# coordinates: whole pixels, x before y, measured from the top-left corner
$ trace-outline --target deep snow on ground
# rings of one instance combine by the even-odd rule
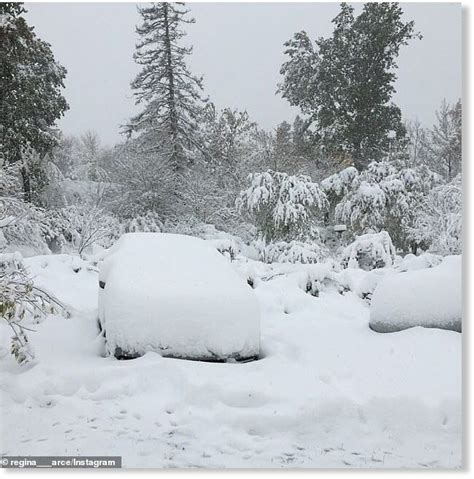
[[[8,332],[2,324],[1,362],[2,438],[0,453],[7,455],[122,455],[124,467],[203,467],[210,468],[300,467],[323,468],[368,467],[446,468],[461,467],[461,335],[451,331],[415,328],[392,334],[379,334],[369,330],[369,305],[352,292],[341,294],[331,287],[312,297],[301,286],[301,278],[308,273],[305,265],[266,265],[241,259],[233,264],[244,277],[251,271],[262,312],[261,339],[264,358],[250,363],[206,363],[163,358],[153,352],[135,360],[121,361],[103,356],[104,346],[97,328],[97,271],[87,263],[67,255],[31,257],[26,261],[37,283],[58,296],[73,311],[70,319],[49,316],[29,334],[37,358],[34,364],[18,367],[8,353]],[[371,275],[358,270],[354,276],[363,281]]]

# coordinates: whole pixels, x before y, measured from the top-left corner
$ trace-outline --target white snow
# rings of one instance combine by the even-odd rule
[[[69,319],[50,316],[28,335],[36,352],[37,364],[18,366],[8,352],[8,330],[1,324],[2,345],[0,367],[3,433],[0,453],[15,455],[122,455],[124,467],[145,468],[157,467],[172,468],[257,468],[457,468],[461,467],[462,437],[462,334],[438,329],[413,328],[396,334],[379,334],[369,330],[369,305],[350,290],[342,295],[330,285],[316,297],[306,293],[300,282],[310,274],[323,282],[332,270],[333,278],[345,278],[356,287],[365,277],[390,275],[390,268],[368,272],[351,268],[338,273],[326,265],[265,264],[240,257],[230,263],[244,279],[252,275],[262,315],[262,360],[245,363],[209,363],[171,359],[152,352],[134,360],[120,361],[104,355],[104,341],[97,328],[96,314],[98,274],[87,263],[79,262],[80,272],[73,272],[77,260],[65,255],[25,259],[35,279],[76,309]]]
[[[396,255],[396,251],[389,235],[385,230],[378,233],[366,234],[358,236],[355,241],[346,247],[342,254],[342,261],[343,265],[352,268],[359,268],[370,270],[375,268],[392,266]]]
[[[417,270],[386,275],[375,290],[373,295],[370,316],[370,325],[372,329],[381,332],[393,332],[416,326],[431,327],[461,331],[462,321],[462,263],[461,256],[452,256],[444,258],[441,264],[432,268]]]
[[[101,321],[106,331],[106,345],[108,354],[114,355],[138,356],[150,351],[158,351],[165,356],[201,359],[251,358],[259,355],[260,331],[260,316],[259,307],[253,291],[245,281],[235,273],[227,260],[206,241],[188,236],[162,233],[129,233],[122,236],[100,267],[100,280],[105,283],[105,288],[100,291],[99,302]]]

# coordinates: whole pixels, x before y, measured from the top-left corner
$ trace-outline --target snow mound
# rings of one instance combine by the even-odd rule
[[[260,332],[260,318],[259,307],[253,291],[232,268],[227,260],[210,244],[203,240],[183,235],[152,233],[128,233],[121,237],[100,266],[99,313],[101,323],[106,332],[106,353],[118,357],[137,357],[149,351],[159,352],[164,356],[194,359],[219,360],[231,358],[244,359],[259,356]]]
[[[461,256],[451,256],[445,258],[441,264],[432,268],[391,274],[385,276],[375,290],[373,295],[370,314],[370,328],[378,332],[394,332],[417,326],[445,329],[461,332],[462,328],[462,286],[461,282],[462,261]]]
[[[392,266],[396,256],[396,251],[389,235],[385,230],[378,233],[361,235],[343,251],[342,258],[342,264],[344,267],[359,268],[366,270],[371,270],[377,268],[383,268]]]
[[[401,272],[417,270],[428,268],[431,268],[438,265],[442,262],[443,257],[439,255],[428,253],[424,253],[419,256],[414,256],[416,255],[410,253],[405,256],[399,263],[395,265],[396,269]]]

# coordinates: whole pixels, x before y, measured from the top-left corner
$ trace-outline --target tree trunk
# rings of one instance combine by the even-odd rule
[[[24,199],[27,202],[31,202],[32,197],[31,190],[30,174],[25,166],[23,166],[20,171],[21,172],[22,180],[23,187]]]
[[[180,151],[178,140],[178,125],[176,109],[175,89],[171,45],[169,27],[168,8],[168,4],[164,2],[164,13],[165,33],[165,37],[164,41],[165,45],[167,60],[168,92],[168,104],[169,112],[170,130],[172,145],[172,154],[171,159],[177,172],[183,170],[183,165],[181,164]]]

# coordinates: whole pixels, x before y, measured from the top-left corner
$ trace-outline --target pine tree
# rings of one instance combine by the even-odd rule
[[[333,158],[344,164],[351,162],[357,167],[362,169],[373,159],[381,159],[389,149],[393,132],[397,140],[405,136],[405,129],[401,121],[401,110],[390,101],[395,91],[393,84],[396,79],[396,60],[401,46],[406,44],[411,39],[419,36],[414,30],[414,22],[402,22],[402,11],[397,3],[365,3],[361,15],[354,16],[353,7],[342,2],[340,13],[333,20],[335,27],[331,37],[317,39],[314,46],[305,31],[295,34],[294,38],[285,44],[289,60],[282,65],[283,82],[279,86],[278,90],[292,105],[300,107],[302,112],[308,116],[317,140]]]
[[[22,152],[32,147],[42,158],[57,142],[57,136],[52,127],[68,108],[65,98],[60,93],[67,70],[55,60],[49,44],[39,39],[23,17],[25,10],[21,4],[9,3],[0,3],[0,160],[8,164],[25,161]],[[26,162],[21,169],[25,199],[29,202],[32,198],[32,188],[33,174]]]
[[[143,68],[132,83],[137,104],[145,104],[143,111],[132,119],[128,128],[129,132],[137,132],[150,149],[161,149],[168,148],[171,162],[175,171],[184,171],[187,162],[189,149],[197,145],[195,133],[200,110],[202,79],[192,75],[188,69],[185,59],[193,50],[183,46],[179,42],[185,35],[182,25],[193,23],[194,19],[186,18],[187,10],[183,8],[184,3],[169,3],[161,2],[148,5],[138,9],[143,21],[136,30],[141,39],[136,47],[135,60]]]

